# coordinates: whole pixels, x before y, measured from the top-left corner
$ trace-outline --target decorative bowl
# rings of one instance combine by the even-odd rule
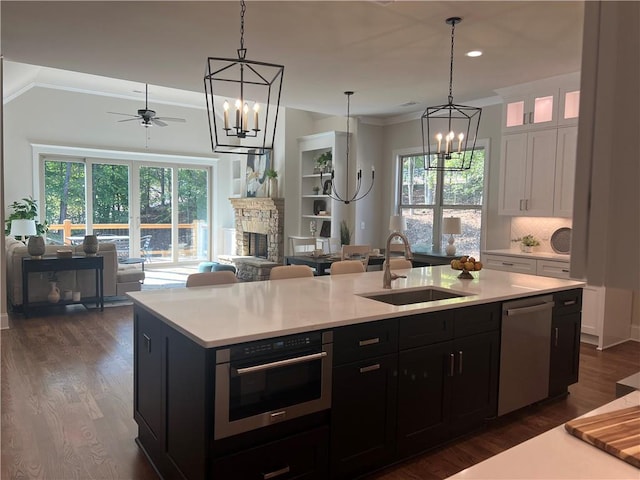
[[[57,250],[56,253],[58,258],[72,258],[73,254],[73,251],[71,250],[65,250],[59,249],[61,250]]]
[[[470,272],[473,271],[480,271],[483,266],[481,262],[477,261],[472,257],[468,256],[463,256],[458,259],[452,260],[450,264],[452,269],[456,270],[460,270],[461,272],[458,276],[458,278],[463,279],[474,279]]]

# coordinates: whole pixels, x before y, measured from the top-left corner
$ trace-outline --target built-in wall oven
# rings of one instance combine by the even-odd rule
[[[333,331],[318,331],[241,344],[218,350],[216,356],[214,439],[221,439],[290,419],[329,409],[331,404],[332,356]]]

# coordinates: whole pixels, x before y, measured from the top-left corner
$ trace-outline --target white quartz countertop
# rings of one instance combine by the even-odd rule
[[[533,251],[529,253],[525,253],[518,249],[495,249],[493,250],[488,250],[481,252],[484,254],[492,254],[510,256],[544,260],[542,259],[570,262],[570,254],[559,254],[554,252],[544,251]]]
[[[568,433],[563,424],[460,472],[448,478],[457,479],[552,479],[557,480],[566,479],[587,480],[594,479],[639,480],[640,470],[628,463]],[[635,391],[584,415],[585,417],[640,405],[640,391]]]
[[[402,306],[396,306],[362,297],[357,294],[372,294],[390,292],[382,288],[382,271],[330,276],[240,283],[229,285],[154,290],[127,293],[135,303],[141,305],[161,319],[204,347],[217,347],[278,336],[348,325],[370,321],[473,305],[582,287],[584,282],[513,273],[487,269],[474,273],[474,280],[463,280],[456,278],[459,273],[446,266],[396,270],[397,274],[408,275],[392,282],[392,290],[417,289],[430,286],[452,290],[468,296]]]

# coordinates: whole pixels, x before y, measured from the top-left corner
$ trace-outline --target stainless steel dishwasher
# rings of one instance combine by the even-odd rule
[[[553,302],[553,295],[545,295],[504,303],[502,309],[501,346],[498,409],[499,416],[544,399],[548,396],[550,361],[550,344]]]

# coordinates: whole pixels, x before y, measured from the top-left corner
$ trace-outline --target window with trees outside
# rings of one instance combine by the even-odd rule
[[[456,171],[428,170],[424,168],[424,157],[421,153],[401,155],[398,163],[400,184],[398,203],[400,213],[406,218],[407,228],[405,232],[414,253],[423,253],[444,252],[449,236],[442,233],[442,219],[446,217],[461,217],[461,235],[454,235],[457,255],[471,255],[479,259],[481,241],[486,149],[477,146],[470,170]]]
[[[210,170],[206,167],[165,164],[150,164],[134,161],[103,161],[95,158],[43,158],[41,165],[43,182],[44,214],[50,226],[47,236],[49,243],[66,244],[79,244],[87,231],[97,234],[100,241],[115,242],[119,258],[141,257],[150,262],[174,262],[208,259],[209,239],[208,231]]]

